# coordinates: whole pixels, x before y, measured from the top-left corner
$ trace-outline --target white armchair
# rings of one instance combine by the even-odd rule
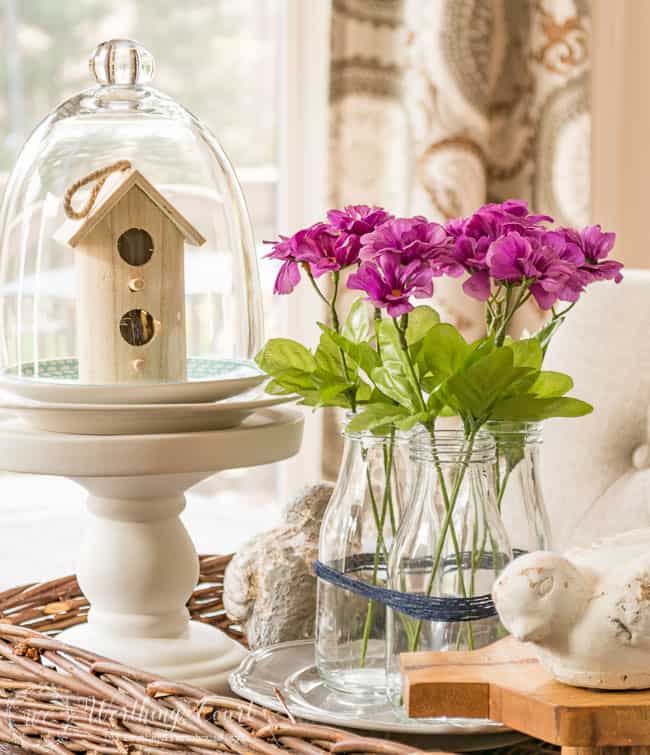
[[[596,409],[591,415],[578,419],[556,419],[545,424],[543,456],[543,488],[552,524],[555,547],[562,547],[570,543],[586,544],[601,536],[650,525],[650,423],[649,419],[650,395],[650,271],[627,270],[622,284],[596,284],[589,289],[556,336],[549,351],[546,367],[569,373],[575,380],[574,395],[592,403]]]

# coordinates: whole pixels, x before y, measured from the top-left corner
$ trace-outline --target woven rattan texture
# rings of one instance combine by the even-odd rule
[[[86,621],[88,605],[72,575],[43,584],[27,585],[0,593],[0,755],[25,752],[65,755],[69,753],[103,753],[121,755],[187,753],[262,753],[268,755],[289,752],[317,755],[334,752],[362,752],[395,755],[418,751],[411,747],[386,740],[361,737],[335,728],[303,723],[235,698],[217,696],[207,691],[184,684],[168,682],[136,669],[132,669],[56,641],[56,634],[66,628]],[[242,643],[243,635],[225,616],[222,599],[223,577],[230,556],[202,556],[200,581],[188,605],[193,619],[215,625]],[[558,751],[536,742],[498,750],[499,755],[541,755]]]
[[[82,593],[74,575],[44,583],[13,588],[0,593],[0,622],[18,625],[49,634],[54,634],[72,626],[86,622],[89,605]],[[187,605],[193,619],[216,626],[226,632],[235,639],[245,644],[243,633],[233,626],[224,611],[222,598],[224,571],[232,556],[201,556],[199,583]]]

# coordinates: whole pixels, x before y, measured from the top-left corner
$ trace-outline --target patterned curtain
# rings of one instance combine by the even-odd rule
[[[421,214],[440,220],[470,212],[485,202],[515,197],[527,199],[535,210],[547,212],[563,223],[585,225],[589,217],[590,155],[589,64],[590,0],[332,0],[330,106],[330,206],[361,202],[382,204],[395,213]],[[472,337],[481,333],[483,310],[460,295],[459,283],[447,281],[436,284],[436,303],[442,314]],[[331,415],[325,420],[324,475],[335,478],[340,452],[336,421]],[[535,326],[541,317],[532,307],[519,325]]]

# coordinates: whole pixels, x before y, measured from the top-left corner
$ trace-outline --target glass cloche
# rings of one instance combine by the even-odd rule
[[[261,298],[253,236],[242,192],[230,162],[212,133],[178,103],[148,85],[154,76],[154,58],[139,44],[129,40],[113,40],[99,45],[89,63],[97,84],[67,100],[44,119],[24,145],[6,187],[0,217],[0,386],[28,397],[45,400],[160,401],[211,400],[238,392],[262,379],[251,360],[263,340]],[[194,384],[193,393],[181,388]]]

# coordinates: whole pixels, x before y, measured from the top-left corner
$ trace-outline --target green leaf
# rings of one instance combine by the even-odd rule
[[[276,338],[269,340],[255,358],[256,364],[265,372],[273,376],[283,372],[289,368],[292,368],[306,372],[310,372],[316,369],[316,361],[308,349],[298,342],[288,339]]]
[[[377,405],[369,405],[360,413],[356,415],[347,425],[346,429],[352,432],[360,432],[374,429],[388,425],[393,425],[397,420],[405,419],[408,415],[407,410],[402,407],[391,405],[379,404]]]
[[[329,382],[320,389],[320,394],[321,398],[324,402],[328,402],[338,398],[350,389],[350,385],[344,381],[335,383],[333,382]]]
[[[373,395],[374,389],[367,383],[361,380],[357,383],[356,396],[356,400],[357,404],[366,404],[370,403]]]
[[[391,319],[384,318],[379,324],[377,330],[377,340],[381,350],[382,356],[382,361],[394,359],[401,362],[403,358],[401,354],[402,350],[400,338],[395,322]]]
[[[495,335],[489,335],[474,341],[470,344],[471,351],[465,363],[465,367],[468,367],[494,351],[495,347]]]
[[[549,398],[562,396],[572,389],[574,384],[572,378],[564,373],[549,371],[541,371],[536,380],[531,387],[529,392],[539,397]]]
[[[409,313],[406,331],[406,342],[411,345],[422,339],[435,325],[439,324],[440,320],[438,312],[428,305],[421,305],[416,307]]]
[[[419,388],[412,376],[408,356],[402,347],[399,333],[393,320],[383,319],[379,326],[377,334],[378,344],[381,354],[381,366],[373,370],[371,376],[378,388],[396,401],[412,410],[416,410],[419,406]]]
[[[395,402],[391,398],[384,393],[375,386],[372,389],[371,394],[367,402],[369,404],[381,403],[388,404],[392,404]]]
[[[315,387],[314,372],[307,372],[294,368],[290,368],[283,371],[278,371],[274,377],[274,380],[268,385],[272,385],[276,388],[282,387],[286,391],[291,393],[296,392],[300,393],[305,390],[310,390]]]
[[[540,371],[529,368],[516,368],[520,376],[513,380],[508,387],[504,390],[502,398],[514,396],[526,395],[530,393],[532,387],[540,374]]]
[[[539,343],[545,355],[551,340],[566,318],[562,316],[552,320],[546,325],[541,328],[534,336],[534,337]]]
[[[410,411],[415,411],[418,404],[414,401],[411,383],[403,374],[399,369],[390,369],[385,366],[374,369],[371,376],[374,383],[381,392],[396,402]]]
[[[354,343],[368,342],[370,332],[369,330],[368,313],[367,305],[364,299],[359,298],[353,303],[350,309],[341,331],[341,335],[345,338]]]
[[[337,407],[345,409],[351,409],[350,401],[344,393],[328,399],[324,398],[321,391],[308,391],[301,394],[302,401],[298,403],[303,405],[312,407],[315,409],[325,407]]]
[[[289,395],[293,394],[297,392],[296,390],[284,385],[276,380],[270,380],[267,384],[265,388],[265,392],[271,395]]]
[[[447,385],[453,399],[453,406],[460,411],[468,412],[476,419],[482,418],[515,380],[522,378],[529,371],[525,368],[515,368],[513,351],[509,346],[503,346],[498,348],[465,370],[451,377]]]
[[[320,328],[337,350],[339,349],[345,353],[351,360],[353,364],[348,363],[348,368],[352,367],[355,373],[357,367],[361,368],[369,377],[373,369],[380,365],[379,356],[370,345],[366,342],[355,343],[324,324],[319,323]]]
[[[528,367],[537,370],[541,368],[544,355],[541,346],[536,338],[531,338],[507,343],[513,352],[514,362],[514,367]]]
[[[523,433],[515,433],[509,434],[505,437],[498,433],[492,433],[497,449],[497,453],[499,461],[505,461],[504,479],[500,482],[501,489],[507,484],[509,474],[525,456],[525,438]],[[501,490],[497,490],[498,495]],[[501,495],[498,499],[501,500]]]
[[[491,419],[519,421],[539,421],[555,417],[581,417],[594,411],[591,405],[578,399],[567,397],[543,398],[528,396],[520,396],[505,399],[496,403],[490,414]]]
[[[419,413],[415,414],[409,415],[402,419],[396,420],[394,424],[400,430],[408,432],[419,423],[427,423],[430,417],[429,413]]]
[[[314,356],[317,368],[342,377],[343,375],[341,356],[339,348],[331,336],[329,332],[323,332],[320,337],[319,344]]]
[[[436,381],[441,382],[457,372],[463,367],[472,350],[472,348],[455,327],[449,324],[442,323],[431,328],[423,339],[419,357],[420,366],[423,372],[430,372]]]
[[[448,402],[448,397],[445,390],[438,389],[430,393],[427,400],[427,408],[431,414],[437,415],[444,409]]]
[[[355,344],[356,348],[348,352],[350,356],[363,371],[370,377],[373,370],[381,364],[378,354],[374,350],[368,343],[358,343],[360,344]]]

